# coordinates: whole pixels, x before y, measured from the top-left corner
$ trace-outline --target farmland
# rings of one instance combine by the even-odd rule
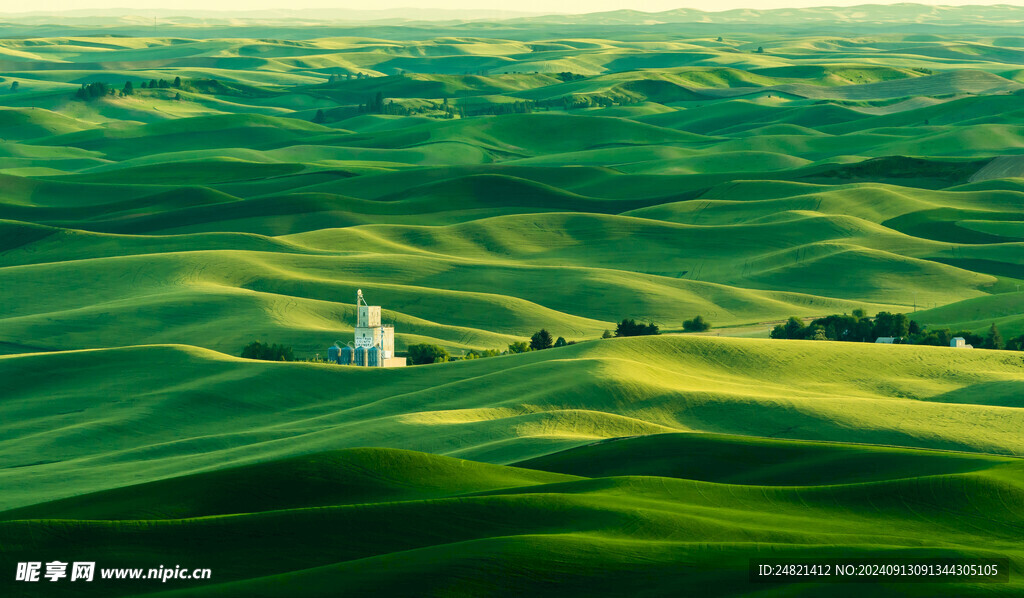
[[[861,311],[903,313],[927,328],[1024,336],[1024,37],[1018,33],[1024,8],[895,6],[846,9],[525,16],[493,21],[369,21],[251,18],[0,18],[0,549],[5,561],[86,558],[124,567],[176,562],[214,568],[214,584],[95,584],[87,595],[320,596],[377,591],[398,595],[663,594],[714,588],[715,595],[821,595],[818,584],[747,584],[746,559],[757,556],[930,556],[1010,558],[1010,584],[879,584],[876,595],[1012,595],[1022,591],[1024,352],[768,339],[777,322]],[[453,355],[505,348],[543,328],[574,343],[541,351],[396,369],[353,368],[320,363],[329,344],[353,334],[356,288],[383,307],[400,352],[419,342],[440,345]],[[269,363],[237,357],[255,339],[293,346],[299,362]],[[661,336],[601,339],[625,317],[658,324]],[[682,334],[682,322],[700,314],[715,326],[702,335]],[[52,595],[86,595],[69,583]]]

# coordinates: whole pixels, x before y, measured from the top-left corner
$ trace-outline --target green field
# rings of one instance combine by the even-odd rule
[[[3,596],[261,596],[414,595],[1013,596],[1024,592],[1024,352],[768,339],[778,322],[866,310],[904,313],[923,326],[985,335],[994,323],[1006,339],[1024,332],[1024,8],[902,5],[839,9],[516,16],[502,20],[356,20],[341,16],[10,16],[0,19],[0,561],[93,560],[103,567],[210,567],[212,580],[24,584],[0,574]],[[767,557],[1008,557],[1009,583],[750,584],[747,559]],[[352,368],[317,362],[335,340],[352,338],[357,288],[395,324],[397,350],[421,343],[439,344],[455,357],[527,340],[541,327],[575,344],[544,351],[393,369]],[[272,363],[238,358],[244,345],[256,339],[291,346],[300,361]],[[623,317],[656,323],[661,337],[602,339]],[[682,334],[682,322],[700,314],[714,325],[708,333]]]

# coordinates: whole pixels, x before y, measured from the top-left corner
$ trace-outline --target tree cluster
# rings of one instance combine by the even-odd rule
[[[902,339],[908,336],[912,328],[915,332],[920,332],[920,326],[910,321],[906,314],[892,314],[888,312],[880,312],[873,318],[867,317],[864,311],[859,309],[850,314],[835,314],[813,320],[810,324],[805,326],[802,320],[793,316],[784,324],[777,325],[771,332],[771,338],[794,339],[828,340],[854,342],[874,342],[879,337],[890,337]]]
[[[448,362],[450,356],[447,350],[437,345],[422,343],[407,346],[408,361],[413,365],[419,365]]]
[[[276,344],[265,344],[257,340],[244,347],[241,353],[242,358],[254,359],[270,361],[294,361],[295,359],[292,347]]]
[[[692,319],[682,322],[683,330],[687,332],[703,332],[708,330],[711,328],[711,324],[705,320],[702,316],[698,315]]]
[[[880,312],[873,318],[867,317],[864,311],[859,309],[850,314],[836,314],[814,320],[806,325],[798,317],[790,317],[786,323],[775,326],[771,333],[772,339],[796,339],[856,342],[874,342],[881,337],[891,337],[898,344],[949,346],[953,338],[962,337],[966,343],[978,348],[1024,350],[1024,334],[1005,342],[994,322],[985,337],[968,330],[952,331],[947,328],[931,330],[920,325],[905,314],[899,313]]]
[[[498,356],[502,354],[501,351],[495,349],[475,350],[476,349],[468,351],[464,356],[463,359],[468,360],[478,359]]]
[[[556,77],[561,81],[566,82],[577,80],[585,79],[585,75],[570,72],[569,71],[556,73]]]
[[[74,100],[87,101],[107,96],[117,95],[121,97],[131,96],[135,94],[134,84],[129,79],[119,91],[112,86],[102,82],[83,83],[73,96]],[[139,89],[161,89],[182,88],[183,83],[180,77],[176,77],[173,81],[154,79],[148,82],[144,81],[139,85]],[[180,100],[180,92],[174,98]]]
[[[74,95],[74,99],[84,101],[92,100],[110,95],[114,95],[116,90],[102,82],[94,82],[89,84],[83,83]]]
[[[628,337],[635,336],[656,335],[660,334],[659,327],[653,323],[644,324],[638,323],[633,319],[623,319],[616,327],[614,335],[617,337]]]
[[[517,341],[508,345],[506,354],[514,354],[542,350],[554,347],[560,347],[575,344],[575,341],[568,341],[563,337],[559,336],[556,340],[546,329],[541,329],[532,335],[529,342],[523,341]]]

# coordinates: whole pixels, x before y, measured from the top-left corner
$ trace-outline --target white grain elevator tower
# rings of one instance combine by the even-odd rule
[[[396,358],[394,352],[394,327],[383,325],[381,321],[381,307],[367,305],[360,288],[357,292],[357,321],[354,331],[354,365],[363,365],[373,367],[393,367],[406,365],[405,358]]]

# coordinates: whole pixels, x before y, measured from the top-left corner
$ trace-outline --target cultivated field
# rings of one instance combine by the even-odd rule
[[[921,325],[984,334],[995,322],[1005,338],[1024,332],[1024,8],[900,6],[800,11],[619,13],[480,21],[323,21],[311,18],[0,18],[0,519],[1,560],[97,560],[114,567],[177,563],[213,568],[213,582],[53,584],[53,595],[269,596],[404,595],[836,595],[1014,595],[1024,591],[1024,409],[1024,352],[767,339],[779,321],[864,310],[905,313]],[[870,587],[747,583],[747,559],[757,556],[950,556],[1011,558],[1010,584],[895,584]],[[396,369],[351,368],[315,362],[335,340],[352,337],[357,287],[396,326],[396,349],[431,342],[458,356],[526,340],[541,327],[575,344],[543,351]],[[292,346],[303,362],[271,363],[238,358],[243,346],[256,339]],[[600,339],[624,317],[658,324],[662,337]],[[697,314],[715,325],[706,335],[676,334]],[[3,574],[0,594],[39,595]]]

